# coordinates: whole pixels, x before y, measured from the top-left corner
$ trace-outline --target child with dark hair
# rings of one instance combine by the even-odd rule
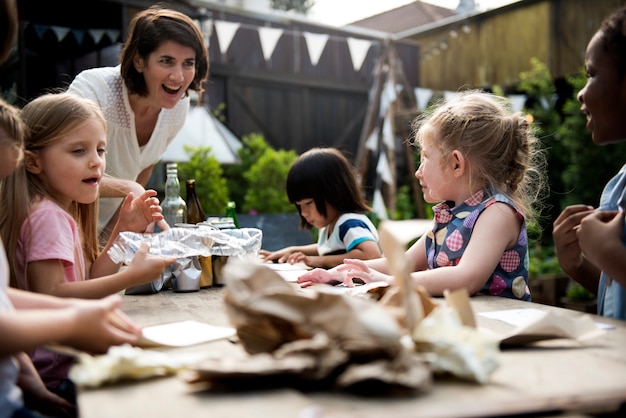
[[[342,263],[344,258],[354,258],[364,260],[381,257],[376,228],[365,214],[371,210],[361,194],[354,170],[347,158],[338,150],[333,148],[313,148],[303,154],[298,158],[289,171],[286,183],[286,189],[289,200],[296,205],[301,218],[301,229],[310,229],[314,227],[319,229],[318,242],[304,246],[292,246],[273,252],[261,250],[260,254],[262,259],[282,263],[295,263],[302,262],[311,267],[330,268]]]

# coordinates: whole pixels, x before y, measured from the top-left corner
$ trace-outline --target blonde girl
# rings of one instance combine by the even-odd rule
[[[528,249],[526,225],[533,217],[532,203],[536,201],[544,179],[537,139],[532,133],[530,124],[522,115],[511,113],[504,99],[484,92],[468,91],[415,121],[415,140],[420,149],[421,163],[416,173],[426,202],[438,204],[433,208],[435,214],[432,229],[407,250],[406,254],[412,263],[412,279],[434,296],[441,296],[446,289],[454,290],[465,288],[472,294],[480,293],[518,299],[527,301],[531,299],[528,283]],[[354,279],[365,282],[382,280],[393,283],[385,258],[367,261],[345,260],[344,264],[325,274],[315,270],[299,278],[302,287],[313,283],[339,281],[352,286]]]
[[[130,265],[122,271],[108,258],[107,251],[120,231],[142,232],[154,222],[163,219],[154,191],[147,191],[135,199],[130,193],[124,200],[121,213],[110,240],[100,253],[98,246],[97,235],[97,218],[99,185],[105,171],[106,125],[100,108],[91,101],[64,93],[43,95],[29,103],[22,109],[21,115],[27,130],[23,164],[4,180],[0,192],[0,233],[7,249],[11,271],[11,285],[21,289],[56,296],[94,299],[117,293],[128,287],[148,282],[161,274],[165,266],[172,263],[175,259],[147,256],[148,247],[144,246]],[[49,388],[61,390],[71,362],[67,359],[44,350],[37,350],[32,354],[33,362]],[[70,388],[70,400],[74,393]]]

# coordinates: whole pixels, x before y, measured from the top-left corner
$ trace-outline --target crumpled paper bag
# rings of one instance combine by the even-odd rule
[[[191,382],[208,381],[218,386],[235,382],[248,385],[270,378],[275,382],[287,382],[291,385],[313,387],[337,388],[357,390],[377,382],[387,390],[427,390],[432,382],[429,367],[416,356],[411,354],[401,342],[401,331],[396,321],[383,306],[371,300],[338,293],[306,290],[287,282],[272,270],[252,260],[231,259],[225,266],[226,286],[225,303],[230,323],[236,330],[242,346],[251,355],[235,362],[214,360],[201,363],[186,379]]]

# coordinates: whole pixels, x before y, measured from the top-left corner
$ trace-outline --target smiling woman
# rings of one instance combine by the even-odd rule
[[[196,91],[201,97],[209,69],[208,52],[203,35],[192,19],[177,11],[157,6],[153,6],[137,14],[130,23],[129,36],[122,50],[119,66],[90,69],[79,73],[68,88],[69,93],[92,99],[97,102],[104,112],[108,127],[107,163],[106,172],[108,176],[103,179],[100,190],[99,232],[101,244],[105,243],[116,221],[122,199],[130,192],[137,196],[144,192],[154,166],[161,158],[167,147],[184,124],[189,107],[189,91]],[[161,229],[166,229],[168,225],[161,223]]]

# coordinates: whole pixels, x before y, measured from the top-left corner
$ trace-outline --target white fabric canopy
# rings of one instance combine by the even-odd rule
[[[187,146],[196,148],[201,147],[211,147],[211,152],[221,164],[231,164],[240,162],[237,152],[242,146],[241,141],[236,136],[203,106],[196,106],[192,104],[190,108],[184,125],[170,144],[160,160],[168,162],[189,162],[189,156],[185,151],[184,147]]]

